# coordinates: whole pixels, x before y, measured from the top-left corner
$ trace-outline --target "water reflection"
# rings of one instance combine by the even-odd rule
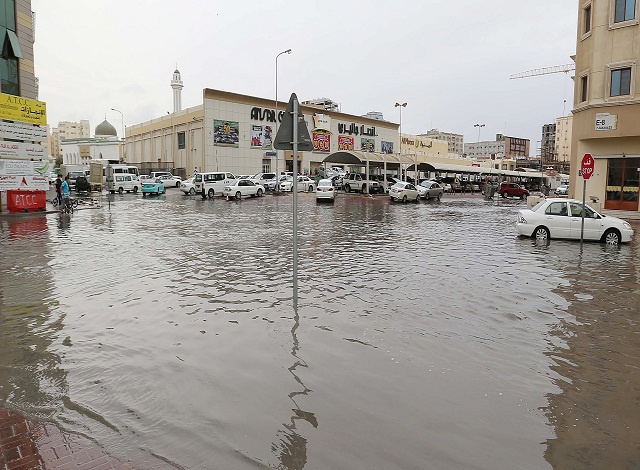
[[[613,246],[585,243],[575,260],[564,253],[554,253],[567,264],[563,268],[565,283],[554,291],[569,301],[568,314],[553,331],[553,347],[547,354],[555,362],[551,369],[557,374],[553,380],[560,392],[548,395],[549,406],[544,410],[555,431],[555,437],[547,441],[546,460],[555,468],[636,468],[640,466],[640,375],[637,371],[637,361],[640,356],[640,345],[637,334],[640,323],[640,301],[638,247],[636,242],[630,245]]]

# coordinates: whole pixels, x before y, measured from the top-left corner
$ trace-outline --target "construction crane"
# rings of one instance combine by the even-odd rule
[[[549,74],[558,73],[562,72],[567,73],[575,70],[575,63],[569,64],[556,66],[532,70],[511,75],[509,79],[517,79],[530,77]]]

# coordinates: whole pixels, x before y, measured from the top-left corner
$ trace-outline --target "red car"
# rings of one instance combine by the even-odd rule
[[[529,191],[525,188],[516,183],[508,182],[502,182],[499,188],[498,192],[501,196],[506,198],[508,196],[515,197],[519,197],[520,199],[524,199],[529,196]]]

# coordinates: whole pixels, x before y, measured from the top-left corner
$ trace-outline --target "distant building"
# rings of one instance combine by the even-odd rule
[[[555,146],[556,128],[556,123],[542,125],[542,138],[540,144],[542,163],[545,167],[554,166],[557,162],[557,155]]]
[[[434,139],[447,141],[448,145],[448,152],[453,154],[462,155],[464,152],[464,146],[463,135],[454,133],[442,132],[437,129],[432,129],[423,134],[419,135],[422,137],[428,137]]]
[[[381,112],[375,111],[371,111],[362,116],[363,117],[370,119],[381,120],[379,121],[384,121],[383,115]]]
[[[54,158],[62,157],[62,140],[67,139],[73,139],[86,138],[90,137],[90,125],[88,120],[82,120],[79,122],[75,122],[63,121],[58,123],[58,127],[51,129],[51,133],[49,137],[49,143],[50,153]]]
[[[317,98],[319,99],[314,99],[301,102],[301,104],[306,105],[317,106],[327,111],[331,111],[338,112],[340,111],[340,104],[328,98]]]
[[[105,120],[96,127],[94,137],[85,136],[81,137],[65,139],[61,140],[61,145],[63,164],[89,164],[91,160],[102,159],[122,161],[123,159],[124,143],[118,139],[116,128]]]
[[[529,158],[530,146],[530,140],[528,139],[506,136],[502,134],[496,134],[496,141],[483,141],[475,143],[464,143],[464,153],[467,158],[478,159],[494,159],[507,158],[519,160],[525,160]]]
[[[571,115],[556,118],[555,146],[555,150],[560,173],[570,174],[571,146],[572,132],[573,116]]]

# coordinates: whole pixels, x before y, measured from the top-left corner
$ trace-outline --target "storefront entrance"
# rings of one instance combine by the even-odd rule
[[[639,180],[640,158],[618,158],[608,160],[608,166],[605,209],[637,211],[639,206]]]

